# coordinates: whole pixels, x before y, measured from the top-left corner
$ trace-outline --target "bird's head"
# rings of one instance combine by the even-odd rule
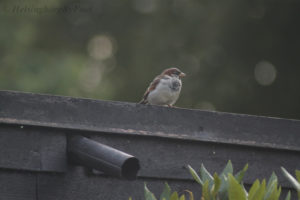
[[[162,74],[164,75],[168,75],[169,76],[182,78],[182,77],[186,76],[186,74],[182,72],[177,68],[169,68],[165,70],[164,70]]]

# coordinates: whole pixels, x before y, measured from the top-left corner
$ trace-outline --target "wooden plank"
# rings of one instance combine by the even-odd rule
[[[140,160],[141,169],[138,175],[142,177],[164,179],[193,180],[185,167],[188,163],[198,171],[202,162],[212,174],[216,172],[220,173],[225,166],[228,160],[232,161],[235,171],[241,170],[247,162],[249,165],[249,169],[245,177],[245,183],[250,184],[254,182],[256,178],[268,178],[274,170],[279,178],[283,186],[288,187],[290,186],[280,171],[280,166],[283,166],[290,171],[293,171],[299,167],[300,156],[298,152],[277,150],[230,145],[196,142],[177,140],[172,140],[165,138],[159,138],[119,136],[112,136],[108,134],[103,136],[97,135],[88,135],[93,139],[104,144],[108,145],[135,156]]]
[[[297,136],[300,131],[300,122],[297,120],[291,120],[235,114],[185,109],[180,109],[155,106],[148,106],[132,103],[102,101],[96,100],[46,95],[6,91],[0,91],[0,123],[9,124],[19,124],[72,129],[79,130],[86,130],[99,132],[118,133],[132,135],[141,135],[183,139],[249,146],[252,146],[300,151],[300,141]]]
[[[295,151],[277,150],[253,147],[241,146],[185,140],[177,140],[164,138],[137,136],[103,134],[97,133],[79,131],[78,134],[87,134],[90,138],[135,156],[140,160],[141,168],[138,176],[149,178],[157,178],[183,180],[192,180],[185,167],[188,163],[198,170],[202,162],[212,172],[220,172],[228,160],[232,160],[236,170],[240,170],[246,163],[250,164],[249,170],[245,179],[245,183],[251,183],[257,178],[264,178],[270,176],[271,172],[275,171],[278,175],[284,186],[289,186],[286,181],[282,176],[279,169],[282,165],[290,171],[292,171],[298,168],[297,163],[299,163],[299,153]],[[24,127],[19,131],[15,131],[16,127],[8,126],[0,126],[0,155],[2,158],[0,161],[0,168],[20,169],[34,171],[43,171],[66,172],[66,144],[64,132],[56,129],[50,129],[31,127]]]
[[[166,178],[175,184],[187,186],[191,179],[184,166],[190,163],[196,170],[202,162],[211,171],[220,171],[230,158],[236,169],[241,169],[247,161],[250,165],[246,183],[251,184],[255,178],[268,177],[274,169],[285,187],[289,186],[279,171],[279,167],[284,165],[290,172],[298,167],[299,159],[300,143],[297,136],[300,129],[300,122],[296,120],[289,120],[214,112],[207,112],[196,110],[178,109],[155,106],[146,106],[132,103],[110,102],[64,97],[2,91],[0,95],[0,157],[0,168],[20,169],[25,170],[62,172],[66,171],[66,134],[89,134],[92,138],[138,157],[141,161],[142,169],[137,182],[128,182],[108,177],[92,175],[88,178],[72,168],[64,176],[57,174],[40,174],[38,191],[39,199],[93,199],[97,197],[103,197],[107,199],[129,195],[128,191],[136,190],[138,181],[141,186],[137,198],[142,198],[142,181],[148,180],[154,183]],[[113,197],[108,191],[117,184],[116,191],[121,191],[122,196]],[[54,186],[51,190],[46,188]]]
[[[144,182],[147,182],[148,187],[159,196],[164,186],[164,181],[168,181],[172,188],[182,192],[186,189],[193,190],[198,198],[200,194],[199,186],[195,183],[190,181],[166,180],[144,179],[139,179],[135,181],[129,181],[116,178],[97,176],[88,176],[87,178],[85,171],[80,167],[72,167],[65,176],[54,174],[39,174],[38,185],[38,200],[84,200],[106,199],[113,200],[127,199],[131,196],[135,200],[139,200],[144,199]]]
[[[53,131],[54,130],[50,131],[46,129],[41,130],[38,128],[32,128],[24,126],[7,126],[2,125],[0,128],[0,168],[16,169],[21,170],[38,171],[42,171],[65,172],[67,163],[66,156],[66,138],[64,134],[58,134]]]
[[[192,180],[185,167],[188,163],[198,170],[202,162],[212,172],[220,172],[228,160],[232,160],[236,170],[240,169],[247,163],[251,164],[246,177],[246,183],[252,183],[255,178],[261,178],[268,177],[273,170],[278,174],[284,185],[288,186],[287,182],[281,175],[279,170],[280,166],[284,166],[290,171],[296,170],[299,159],[299,153],[294,151],[276,150],[253,147],[231,145],[184,140],[178,140],[163,138],[137,136],[102,134],[89,133],[81,131],[79,133],[85,134],[95,140],[136,156],[140,161],[141,166],[140,177],[173,179],[182,180]],[[66,166],[66,140],[64,134],[61,130],[32,127],[24,127],[19,129],[15,126],[0,126],[0,133],[0,168],[20,169],[34,171],[44,171],[63,172],[67,171]]]
[[[36,174],[17,171],[0,170],[0,199],[3,200],[35,200],[36,198]]]

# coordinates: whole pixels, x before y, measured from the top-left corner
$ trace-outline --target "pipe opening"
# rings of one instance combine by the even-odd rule
[[[122,176],[123,177],[129,180],[133,180],[137,178],[137,173],[140,168],[139,161],[137,158],[133,157],[129,158],[123,163],[122,168],[122,172],[121,170]]]

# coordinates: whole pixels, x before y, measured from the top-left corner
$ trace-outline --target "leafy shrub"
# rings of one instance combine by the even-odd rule
[[[195,181],[201,185],[202,189],[202,195],[201,200],[279,200],[281,192],[281,188],[278,184],[278,179],[275,173],[273,172],[267,183],[265,179],[260,182],[258,179],[253,183],[249,191],[246,190],[242,182],[244,175],[248,168],[248,164],[240,171],[234,175],[232,163],[229,161],[224,169],[219,176],[216,172],[213,176],[205,169],[204,165],[201,165],[199,176],[197,173],[191,166],[187,166],[190,172]],[[284,199],[290,200],[290,191]]]
[[[278,179],[274,171],[271,176],[267,182],[264,178],[263,181],[255,180],[248,192],[245,188],[242,181],[246,172],[248,168],[248,164],[240,171],[235,174],[234,175],[232,163],[229,161],[223,170],[219,175],[215,172],[212,176],[202,164],[200,168],[199,174],[190,166],[187,167],[190,173],[196,182],[201,186],[202,190],[202,195],[201,200],[279,200],[281,193],[281,188],[278,183]],[[172,191],[169,185],[166,183],[163,191],[159,199],[160,200],[187,200],[185,194],[179,195],[177,191]],[[282,169],[284,174],[291,182],[298,192],[300,198],[300,171],[297,170],[296,173],[297,180],[293,177],[283,168]],[[144,190],[145,196],[145,200],[158,200],[153,193],[149,190],[145,183]],[[194,200],[193,193],[187,190],[185,190],[188,200]],[[284,200],[291,200],[291,195],[290,190]]]

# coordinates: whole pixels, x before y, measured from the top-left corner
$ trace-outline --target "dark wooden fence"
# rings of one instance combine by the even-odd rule
[[[186,189],[193,190],[199,199],[200,188],[191,178],[185,167],[188,163],[197,170],[202,162],[212,172],[220,172],[229,159],[237,171],[249,162],[249,169],[245,178],[245,183],[250,184],[257,178],[269,177],[272,171],[276,172],[285,190],[291,188],[280,172],[280,165],[292,172],[299,167],[300,143],[300,121],[235,114],[153,106],[148,106],[131,103],[104,101],[66,97],[6,91],[0,91],[0,199],[9,200],[114,200],[128,199],[130,195],[136,200],[143,200],[143,183],[146,182],[151,190],[159,194],[166,180],[175,189],[182,191]],[[107,145],[136,156],[140,161],[141,168],[136,181],[130,181],[96,172],[67,163],[67,138],[73,135],[83,135]]]

